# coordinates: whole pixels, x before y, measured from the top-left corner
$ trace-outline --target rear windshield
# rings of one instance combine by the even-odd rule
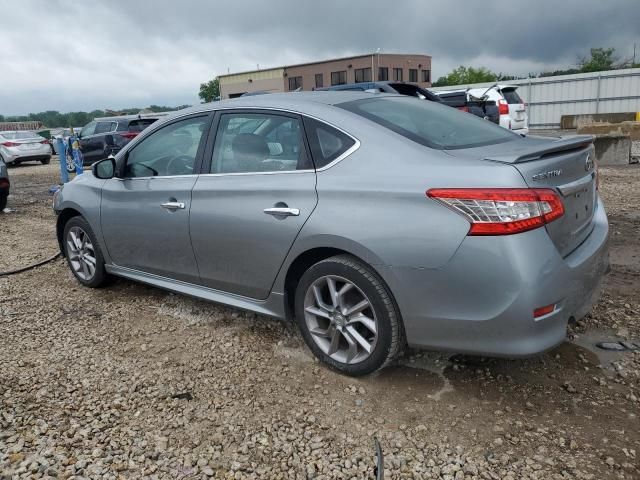
[[[23,131],[19,131],[17,132],[9,132],[1,133],[2,136],[7,139],[16,140],[28,139],[39,138],[39,135],[33,132]]]
[[[150,125],[156,121],[156,119],[141,119],[137,120],[134,120],[130,121],[128,129],[132,132],[140,132],[147,128]]]
[[[433,102],[427,102],[409,97],[383,97],[355,101],[339,104],[338,106],[368,119],[420,144],[433,148],[442,149],[452,149],[467,148],[500,143],[512,140],[518,136],[510,131],[471,114],[459,111],[454,108]]]
[[[502,89],[501,92],[508,104],[522,104],[523,102],[522,100],[517,93],[515,89]]]

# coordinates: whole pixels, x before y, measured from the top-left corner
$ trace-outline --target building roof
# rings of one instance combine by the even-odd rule
[[[259,69],[249,70],[219,75],[218,78],[229,77],[229,76],[242,75],[257,72],[274,70],[291,68],[325,63],[370,57],[373,55],[378,55],[378,53],[372,52],[370,53],[322,60],[288,65]],[[381,56],[418,56],[431,57],[425,54],[385,53],[380,53]]]

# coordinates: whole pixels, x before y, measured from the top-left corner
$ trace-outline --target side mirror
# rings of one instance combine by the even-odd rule
[[[110,157],[97,162],[92,165],[92,172],[95,177],[99,179],[110,179],[115,176],[116,166],[115,158]]]
[[[113,137],[114,136],[109,134],[105,136],[105,141],[106,145],[110,146],[114,146],[115,144],[115,142]]]

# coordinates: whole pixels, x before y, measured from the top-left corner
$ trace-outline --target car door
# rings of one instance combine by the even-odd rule
[[[104,150],[104,136],[116,128],[117,124],[116,122],[108,121],[98,121],[90,134],[88,129],[84,134],[84,128],[80,142],[81,150],[86,163],[89,164],[99,160],[105,158],[103,154]]]
[[[203,285],[219,290],[257,299],[265,299],[284,260],[297,235],[317,203],[315,171],[307,148],[300,116],[271,111],[236,110],[218,113],[211,137],[216,139],[210,143],[201,174],[193,190],[190,224],[191,237]]]
[[[116,265],[189,282],[199,282],[199,276],[189,234],[189,217],[191,209],[191,192],[196,180],[211,118],[207,113],[174,120],[147,136],[118,158],[118,177],[106,181],[103,187],[101,209],[101,225],[107,249],[112,260]]]

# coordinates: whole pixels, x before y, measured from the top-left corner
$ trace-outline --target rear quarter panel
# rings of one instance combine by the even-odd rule
[[[359,257],[372,266],[409,267],[419,269],[437,269],[448,262],[468,233],[470,222],[438,202],[428,198],[425,193],[429,188],[452,187],[504,187],[525,186],[521,177],[512,167],[486,161],[455,158],[445,152],[427,148],[371,122],[356,117],[338,125],[361,141],[360,148],[344,160],[317,174],[318,205],[300,233],[284,265],[285,272],[289,263],[306,250],[319,247],[339,248]],[[282,282],[276,282],[276,289],[281,288]]]

